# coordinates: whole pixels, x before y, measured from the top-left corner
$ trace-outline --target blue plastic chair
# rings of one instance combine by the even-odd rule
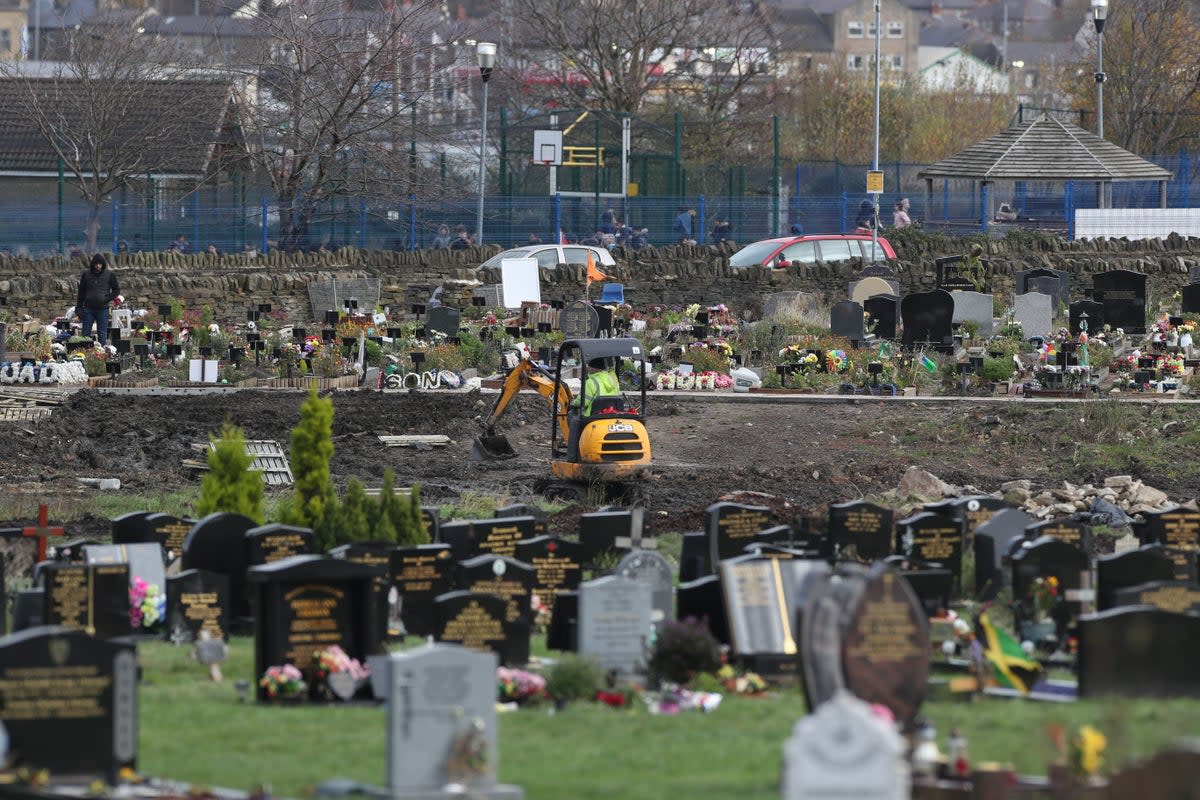
[[[617,283],[603,283],[602,293],[598,301],[603,304],[613,303],[620,304],[624,303],[624,293],[623,284]]]

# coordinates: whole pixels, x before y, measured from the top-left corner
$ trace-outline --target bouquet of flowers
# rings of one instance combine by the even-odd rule
[[[1058,601],[1059,597],[1059,580],[1053,576],[1043,578],[1039,577],[1034,582],[1030,590],[1031,597],[1035,610],[1041,614],[1048,614]]]
[[[303,675],[299,669],[290,663],[285,665],[269,667],[260,679],[259,685],[266,690],[268,697],[273,698],[278,696],[285,697],[298,697],[306,690],[307,686],[303,679]]]
[[[136,577],[129,591],[131,626],[136,629],[147,628],[152,628],[160,622],[165,616],[166,599],[165,595],[157,585],[149,584],[140,577]]]
[[[535,703],[547,697],[545,678],[540,675],[522,670],[503,667],[498,667],[497,672],[497,688],[498,700],[502,702],[514,702],[519,705]]]
[[[315,670],[316,677],[323,680],[331,674],[346,672],[357,682],[365,680],[369,677],[369,668],[357,660],[352,658],[339,646],[335,645],[316,652],[314,656],[316,665]]]

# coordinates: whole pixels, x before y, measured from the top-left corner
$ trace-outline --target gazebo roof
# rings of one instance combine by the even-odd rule
[[[1143,180],[1170,180],[1172,173],[1079,127],[1044,114],[1030,122],[1016,124],[918,173],[919,178],[965,178],[983,181],[1015,180],[1067,181],[1071,180],[1112,182]]]

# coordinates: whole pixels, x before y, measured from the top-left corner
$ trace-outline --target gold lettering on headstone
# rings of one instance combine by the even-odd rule
[[[1080,528],[1073,526],[1059,524],[1045,527],[1038,529],[1040,535],[1046,535],[1055,537],[1067,542],[1080,545],[1082,532]]]
[[[512,525],[510,526],[491,526],[486,538],[479,541],[479,549],[482,551],[504,556],[514,557],[516,544],[523,539],[520,526]]]
[[[400,573],[395,576],[395,581],[400,592],[413,592],[432,591],[435,581],[442,579],[442,572],[435,567],[439,560],[436,554],[406,555],[402,556]]]
[[[910,607],[894,598],[896,576],[890,572],[883,575],[883,596],[878,602],[864,601],[865,607],[857,621],[858,641],[847,648],[847,655],[863,659],[870,664],[886,664],[926,655],[914,643],[918,638],[918,631],[912,619]]]
[[[566,558],[557,558],[553,556],[546,556],[532,558],[532,565],[535,569],[537,589],[544,604],[552,609],[558,592],[566,582],[568,573],[574,571],[577,575],[582,567],[579,563]]]
[[[106,717],[102,700],[112,681],[111,676],[101,674],[95,665],[27,668],[18,667],[0,668],[0,717],[6,721],[60,719],[91,719]]]
[[[731,539],[741,539],[753,537],[757,533],[770,527],[770,520],[767,512],[742,509],[730,511],[721,511],[716,525],[720,534]]]
[[[92,569],[81,566],[54,569],[49,580],[50,589],[47,599],[49,605],[47,619],[50,624],[56,624],[75,629],[81,629],[94,634]]]
[[[183,543],[191,529],[192,525],[182,522],[165,524],[155,529],[152,533],[163,538],[163,548],[178,555],[182,554]]]
[[[292,613],[286,640],[288,648],[284,655],[285,660],[302,669],[308,668],[313,662],[316,651],[341,643],[343,637],[337,616],[346,593],[330,586],[316,585],[304,585],[289,592],[283,597]]]
[[[304,537],[297,533],[278,533],[258,537],[258,546],[262,554],[265,563],[269,564],[292,556],[308,552],[308,544]]]
[[[521,616],[520,612],[521,598],[529,597],[529,591],[523,583],[515,581],[494,578],[477,581],[468,588],[472,593],[488,595],[498,597],[506,601],[506,621],[513,622]]]
[[[943,527],[939,528],[922,528],[912,532],[913,554],[922,559],[932,561],[938,561],[951,558],[959,548],[961,544],[961,535],[958,527]]]
[[[1200,604],[1200,592],[1192,588],[1181,586],[1170,586],[1144,592],[1139,595],[1139,602],[1165,610],[1180,613],[1184,613]]]
[[[488,643],[501,641],[505,638],[502,622],[489,614],[476,601],[472,601],[457,616],[448,621],[440,637],[442,641],[457,642],[474,649],[487,651],[491,649]]]
[[[220,625],[222,610],[219,604],[219,595],[215,592],[200,592],[188,593],[180,593],[180,603],[184,610],[184,616],[187,620],[201,623],[201,629],[207,631],[216,638],[225,639],[225,634]]]

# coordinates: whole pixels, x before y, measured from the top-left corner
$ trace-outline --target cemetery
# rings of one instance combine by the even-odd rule
[[[0,795],[23,798],[520,797],[972,798],[1192,796],[1199,771],[1200,471],[1193,468],[1200,427],[1193,400],[1198,281],[1171,293],[1127,265],[1068,273],[1038,260],[1006,277],[956,256],[939,258],[931,285],[915,286],[888,267],[861,267],[839,292],[765,291],[752,308],[702,296],[683,306],[508,297],[481,289],[460,306],[313,295],[308,309],[249,296],[239,316],[219,316],[169,295],[132,310],[105,350],[72,340],[69,323],[30,326],[10,342],[0,465],[0,550],[6,613],[0,616]],[[514,457],[482,462],[470,454],[505,372],[524,358],[582,381],[584,364],[551,364],[563,340],[637,338],[647,366],[617,364],[623,391],[651,390],[640,412],[654,443],[652,475],[624,494],[593,486],[570,498],[542,493],[554,420],[539,396],[519,395],[502,422]]]

